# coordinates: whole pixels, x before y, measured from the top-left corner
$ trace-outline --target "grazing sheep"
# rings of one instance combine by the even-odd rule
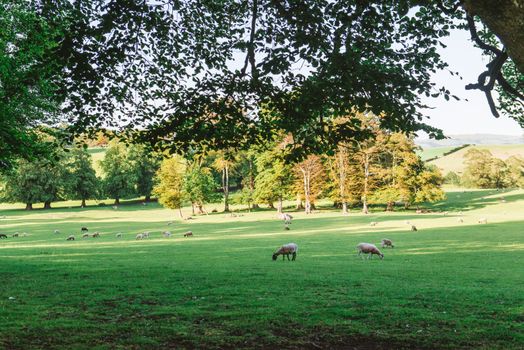
[[[111,207],[113,208],[111,209],[118,210],[118,206],[115,205]]]
[[[87,232],[88,230],[88,228],[86,227],[82,227],[81,230],[81,232]]]
[[[55,229],[54,232],[55,234],[59,234],[61,232],[57,229]]]
[[[12,235],[13,239],[15,237],[19,237],[19,233],[17,232],[13,234]]]
[[[411,231],[418,231],[417,227],[414,225],[411,226]]]
[[[481,224],[487,224],[487,220],[486,218],[482,218],[478,220],[478,223]]]
[[[167,238],[172,236],[172,233],[169,231],[165,231],[161,234],[163,234],[163,236]]]
[[[188,231],[183,234],[184,237],[188,237],[193,236],[193,235],[192,231]]]
[[[367,259],[371,259],[374,254],[378,255],[382,260],[384,256],[380,251],[374,244],[368,243],[361,243],[357,245],[358,254],[360,257],[362,253],[366,254],[370,254]]]
[[[383,239],[381,242],[381,244],[382,248],[389,247],[394,248],[393,242],[389,239]]]
[[[140,240],[144,238],[143,236],[144,235],[140,233],[136,235],[136,240]]]
[[[285,225],[287,225],[291,224],[293,218],[290,214],[286,213],[281,213],[279,216],[280,219],[283,220]]]
[[[285,229],[286,230],[290,230],[290,228],[288,224],[285,224],[284,230]]]
[[[82,238],[88,238],[89,236],[89,234],[88,233],[84,233],[82,236]]]
[[[74,235],[69,235],[71,236],[68,236],[66,240],[69,241],[75,240],[75,239]]]
[[[24,231],[21,235],[24,237],[28,236],[29,235],[25,232]]]
[[[283,260],[285,260],[285,256],[287,256],[289,262],[290,259],[288,255],[292,254],[292,261],[295,261],[298,250],[298,245],[294,243],[289,243],[284,245],[283,245],[279,248],[277,250],[272,256],[273,261],[277,260],[278,255],[282,255],[283,256]]]
[[[374,221],[370,223],[370,226],[374,226],[379,225],[377,224],[379,223]]]
[[[94,232],[96,233],[93,233],[92,237],[95,238],[100,237],[100,233],[98,232]]]
[[[0,234],[0,239],[5,239],[3,238],[7,239],[8,238],[6,234]]]
[[[122,237],[122,233],[117,233],[116,236],[116,238],[121,238]]]
[[[142,234],[143,238],[149,238],[150,237],[150,233],[146,231],[147,232],[143,232]]]

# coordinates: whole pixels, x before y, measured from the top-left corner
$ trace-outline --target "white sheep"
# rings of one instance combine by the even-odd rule
[[[143,238],[149,238],[150,234],[150,233],[146,231],[147,232],[143,232],[142,234]]]
[[[378,255],[382,260],[384,256],[380,251],[374,244],[368,243],[359,243],[357,246],[358,255],[361,256],[362,253],[366,254],[370,254],[367,259],[371,259],[374,254]]]
[[[381,244],[382,248],[389,247],[394,248],[394,246],[392,240],[384,238],[383,240],[382,238]]]
[[[375,226],[379,223],[375,221],[374,221],[370,223],[370,226]]]
[[[163,234],[163,236],[167,238],[172,236],[172,233],[169,231],[164,231]]]
[[[111,207],[113,208],[111,209],[118,210],[118,206],[115,205]]]
[[[287,225],[291,224],[293,218],[290,214],[286,213],[281,213],[280,215],[280,219],[283,220],[285,225]]]
[[[487,218],[482,218],[478,220],[478,223],[481,224],[487,224]]]
[[[122,237],[122,233],[117,233],[116,236],[116,238],[121,238]]]
[[[12,235],[13,239],[15,237],[19,237],[19,233],[17,232],[16,232]]]
[[[142,233],[140,233],[136,235],[136,240],[140,240],[144,238]]]
[[[286,255],[287,257],[289,262],[290,259],[288,254],[292,254],[292,259],[290,260],[296,260],[296,256],[298,252],[298,245],[295,243],[289,243],[284,245],[283,245],[279,248],[277,250],[274,254],[273,252],[272,259],[273,261],[277,260],[278,255],[283,255],[283,261]]]
[[[66,240],[69,241],[75,240],[75,239],[74,235],[69,235],[71,236],[68,236]]]

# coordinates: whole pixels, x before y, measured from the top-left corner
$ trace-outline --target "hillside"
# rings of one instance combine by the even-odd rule
[[[524,144],[524,136],[488,134],[458,134],[456,135],[448,135],[448,139],[440,140],[427,139],[419,138],[415,139],[415,143],[420,146],[425,150],[435,148],[450,147],[454,147],[466,144],[479,145],[517,145]]]
[[[444,175],[451,171],[462,173],[464,169],[464,155],[470,148],[474,147],[480,149],[488,149],[493,155],[493,156],[504,160],[514,155],[519,155],[524,157],[524,144],[518,144],[514,145],[491,145],[469,146],[449,155],[441,157],[427,163],[435,165],[440,169]],[[430,158],[427,154],[432,154],[436,155],[444,153],[450,147],[435,148],[428,151],[424,151],[421,156],[424,160]]]

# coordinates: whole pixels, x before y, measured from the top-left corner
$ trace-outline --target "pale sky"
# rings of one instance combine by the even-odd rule
[[[461,72],[463,80],[446,72],[441,72],[436,75],[434,80],[438,86],[446,86],[450,92],[464,100],[457,101],[452,98],[448,102],[444,98],[424,100],[429,104],[436,108],[425,113],[432,118],[427,123],[433,126],[440,128],[447,134],[475,134],[479,133],[487,134],[524,135],[524,130],[514,120],[503,116],[498,118],[493,117],[483,92],[476,90],[465,90],[465,85],[477,82],[478,75],[483,72],[488,61],[482,54],[481,50],[475,48],[469,38],[469,32],[462,30],[456,30],[445,41],[447,48],[439,50],[443,58],[450,65],[449,70]]]

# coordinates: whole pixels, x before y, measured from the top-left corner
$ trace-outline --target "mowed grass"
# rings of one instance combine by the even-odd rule
[[[7,349],[116,349],[310,348],[389,349],[393,348],[432,349],[522,349],[524,345],[524,191],[456,191],[448,193],[449,201],[433,205],[434,213],[416,215],[414,211],[378,212],[365,216],[353,210],[348,217],[327,209],[314,214],[295,213],[290,232],[285,230],[273,211],[262,211],[233,218],[220,212],[167,226],[175,214],[156,205],[122,205],[118,211],[107,207],[40,210],[30,213],[14,209],[3,210],[0,233],[27,232],[29,236],[0,240],[2,279],[0,286],[0,347]],[[379,243],[383,237],[395,241],[395,249],[384,249],[385,259],[362,260],[356,254],[355,246],[360,242]],[[280,244],[296,241],[300,248],[296,262],[271,261],[271,254]],[[100,238],[79,239],[81,226],[103,233]],[[150,239],[137,241],[134,234],[148,230],[153,234]],[[162,239],[160,231],[171,230],[175,237]],[[194,238],[181,237],[186,230],[193,230]],[[487,217],[488,225],[476,224],[480,217]],[[65,241],[68,234],[76,234],[77,241]],[[410,231],[410,224],[417,225],[419,232]],[[115,237],[117,232],[124,232],[122,240]],[[374,228],[368,224],[372,221],[380,222]]]

